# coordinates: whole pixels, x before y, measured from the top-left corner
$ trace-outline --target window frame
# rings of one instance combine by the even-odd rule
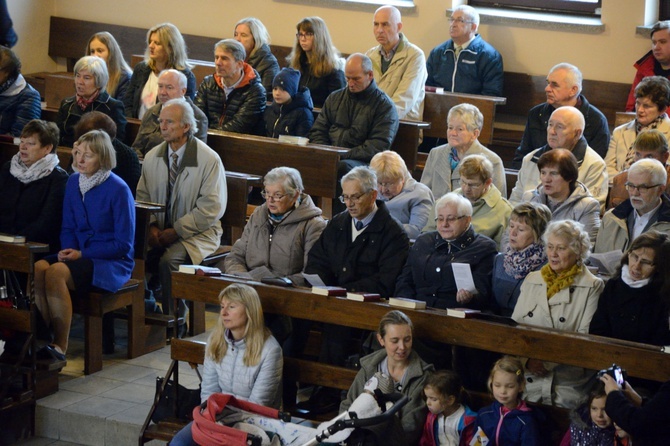
[[[592,17],[601,17],[602,0],[593,3],[589,2],[562,0],[468,0],[468,4],[474,7],[501,8],[508,9],[515,9],[538,12],[565,14],[571,14]]]

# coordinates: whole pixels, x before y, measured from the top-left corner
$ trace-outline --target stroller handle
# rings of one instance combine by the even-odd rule
[[[389,401],[393,402],[393,406],[380,415],[374,417],[361,419],[357,418],[355,413],[351,412],[350,415],[353,418],[347,420],[341,419],[334,425],[338,431],[342,429],[349,428],[365,427],[377,424],[386,421],[396,414],[399,410],[407,404],[410,400],[409,396],[398,393],[384,395]]]

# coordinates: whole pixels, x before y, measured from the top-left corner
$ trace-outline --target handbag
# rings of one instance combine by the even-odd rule
[[[168,418],[176,418],[183,421],[191,421],[193,408],[200,405],[200,401],[201,385],[196,389],[189,389],[180,384],[175,384],[174,380],[169,379],[166,384],[151,419],[155,424]],[[156,395],[160,394],[163,383],[166,378],[162,377],[157,377],[156,382]]]

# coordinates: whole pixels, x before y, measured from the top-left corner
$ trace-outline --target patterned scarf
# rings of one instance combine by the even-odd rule
[[[569,287],[573,282],[575,277],[582,272],[582,267],[581,263],[577,263],[569,269],[558,274],[552,270],[549,264],[545,265],[541,270],[541,274],[547,286],[547,299],[549,299],[563,289]]]
[[[100,169],[89,177],[88,177],[80,173],[79,180],[79,187],[83,198],[87,192],[98,185],[101,184],[109,178],[111,171],[107,170]]]
[[[459,158],[457,150],[454,148],[452,148],[449,154],[450,168],[451,166],[452,173],[457,168],[460,162],[460,158]]]
[[[20,158],[20,154],[18,153],[12,157],[10,167],[10,173],[17,179],[24,184],[32,182],[48,176],[59,163],[59,160],[56,154],[51,153],[27,167]]]
[[[646,126],[641,125],[636,118],[635,125],[636,135],[638,135],[641,131],[655,129],[666,119],[666,113],[662,113],[652,122]],[[623,170],[628,169],[634,161],[635,151],[632,144],[628,150],[624,164]]]
[[[77,94],[76,97],[76,101],[78,105],[81,109],[83,111],[85,111],[87,107],[91,104],[97,99],[99,95],[101,90],[99,89],[88,99],[86,99],[81,96]]]
[[[510,276],[517,280],[525,278],[531,272],[536,270],[548,260],[542,243],[538,242],[532,244],[520,251],[515,250],[507,246],[503,261],[503,266],[506,273]]]

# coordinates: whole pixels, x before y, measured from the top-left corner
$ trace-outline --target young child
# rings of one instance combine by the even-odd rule
[[[505,355],[495,363],[489,375],[488,386],[495,400],[493,404],[479,410],[474,427],[475,435],[469,446],[531,446],[540,444],[539,432],[537,422],[531,408],[529,408],[521,397],[525,387],[525,379],[522,365],[519,359]]]
[[[571,413],[571,424],[562,441],[560,446],[609,446],[615,444],[615,428],[611,420],[605,411],[606,395],[604,384],[598,380],[589,394],[588,401]]]
[[[309,89],[303,86],[299,88],[300,72],[292,68],[283,68],[275,77],[273,81],[273,104],[265,109],[265,118],[267,136],[277,138],[281,135],[301,136],[306,137],[314,122],[314,117],[312,112],[313,104]]]
[[[424,398],[429,411],[420,442],[420,446],[442,446],[447,445],[452,446],[467,445],[472,438],[474,432],[472,428],[477,414],[464,404],[467,399],[467,394],[462,386],[460,377],[454,372],[450,370],[440,370],[429,375],[424,386]]]

